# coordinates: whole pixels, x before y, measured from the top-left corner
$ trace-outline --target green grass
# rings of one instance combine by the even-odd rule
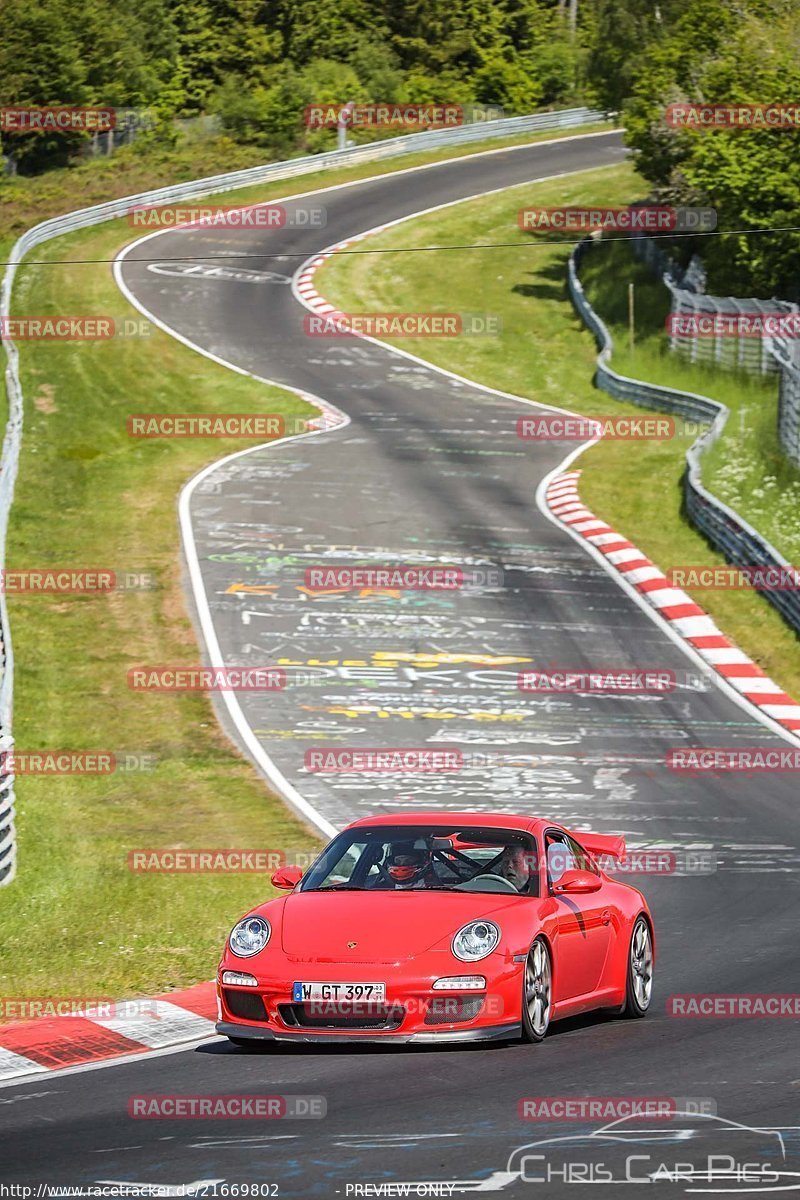
[[[612,367],[628,376],[707,395],[727,405],[731,413],[722,436],[702,461],[702,475],[705,485],[758,529],[790,562],[800,560],[800,472],[781,452],[777,431],[778,409],[777,375],[759,376],[692,362],[670,351],[663,327],[669,310],[669,293],[657,277],[635,258],[627,242],[617,241],[586,257],[581,276],[593,306],[604,315],[615,343]],[[627,282],[635,283],[635,350],[630,353],[627,322]]]
[[[497,388],[585,414],[641,413],[641,409],[614,400],[591,386],[597,349],[571,305],[566,288],[567,246],[517,229],[517,210],[527,204],[624,204],[641,195],[641,183],[628,165],[513,189],[406,222],[370,239],[368,245],[378,250],[449,244],[513,243],[509,248],[437,251],[392,256],[385,254],[334,257],[316,275],[317,288],[343,311],[485,311],[502,317],[502,333],[496,337],[398,339],[396,344],[436,364]],[[583,499],[599,515],[628,536],[665,569],[682,564],[715,564],[723,561],[682,517],[680,480],[686,451],[694,436],[681,433],[665,442],[606,441],[581,456]],[[722,628],[791,693],[800,694],[800,663],[796,637],[772,607],[755,592],[696,592],[692,593]],[[605,294],[597,298],[601,315],[612,294],[626,304],[628,275],[613,258],[601,258],[612,246],[604,244],[593,268]],[[728,404],[735,388],[753,408],[764,384],[720,374],[715,393]],[[688,366],[672,360],[658,364],[658,381],[689,388]],[[646,378],[649,359],[645,340],[635,348],[636,369]],[[613,365],[624,372],[631,366],[621,354]]]
[[[198,663],[200,656],[181,588],[176,498],[181,486],[203,465],[251,442],[130,441],[124,428],[129,412],[279,412],[290,419],[312,411],[295,396],[227,371],[156,330],[147,338],[105,343],[20,343],[26,428],[8,543],[8,567],[91,565],[152,572],[159,590],[96,596],[10,596],[9,601],[15,652],[15,736],[18,749],[99,749],[145,753],[157,758],[153,772],[50,779],[23,776],[17,781],[19,865],[16,881],[0,891],[0,993],[7,996],[152,994],[210,977],[227,930],[239,914],[272,892],[258,875],[133,875],[126,868],[129,850],[154,847],[313,848],[319,840],[276,799],[221,732],[208,699],[201,695],[136,694],[127,689],[126,670],[137,663]],[[49,242],[35,251],[36,259],[53,265],[19,268],[14,295],[14,314],[93,313],[137,318],[114,285],[109,262],[132,235],[127,223],[118,221]],[[174,180],[171,164],[157,180],[128,169],[97,172],[91,188],[79,172],[65,172],[72,191],[56,180],[35,212],[11,207],[7,190],[3,212],[6,250],[19,225],[80,205]],[[443,150],[224,193],[224,203],[269,199],[455,156]],[[226,160],[203,168],[216,171],[239,165]],[[456,155],[478,153],[488,145],[459,148]],[[491,146],[555,137],[546,133]],[[198,172],[182,163],[180,178]]]
[[[58,748],[144,752],[156,756],[155,770],[102,777],[18,778],[19,877],[0,892],[0,990],[4,995],[97,994],[150,993],[209,977],[229,925],[240,913],[272,892],[267,879],[254,875],[132,875],[127,867],[128,850],[150,846],[312,848],[317,839],[273,797],[220,731],[207,696],[132,692],[125,674],[136,663],[197,663],[200,656],[181,590],[176,496],[183,483],[209,460],[251,443],[219,440],[136,441],[126,435],[128,412],[281,412],[291,419],[316,412],[292,395],[224,370],[156,329],[149,338],[89,343],[28,343],[21,346],[26,425],[8,548],[8,568],[91,565],[154,572],[159,590],[79,596],[9,595],[15,654],[15,734],[17,749]],[[22,268],[14,300],[17,314],[91,312],[137,316],[118,293],[109,268],[71,266],[52,271]],[[130,235],[128,229],[110,226],[48,244],[40,254],[111,257]]]

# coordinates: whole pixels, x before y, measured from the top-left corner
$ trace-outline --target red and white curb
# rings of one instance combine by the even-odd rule
[[[314,276],[327,260],[340,251],[388,228],[389,224],[381,225],[328,247],[318,255],[309,261],[296,278],[295,284],[297,293],[305,305],[314,312],[323,315],[334,314],[334,317],[340,317],[344,315],[318,292],[314,284]],[[353,336],[361,336],[355,332]]]
[[[306,419],[305,428],[309,431],[331,431],[349,424],[349,418],[336,407],[319,397],[312,396],[308,393],[300,393],[307,400],[320,410],[320,417]]]
[[[578,492],[579,471],[570,471],[554,477],[546,490],[546,502],[553,515],[595,547],[615,569],[670,625],[694,650],[700,657],[748,701],[784,728],[792,732],[800,730],[800,704],[786,693],[742,651],[721,632],[712,619],[685,591],[674,586],[654,563],[632,543],[589,510],[581,501]]]
[[[217,1018],[217,1003],[214,982],[203,982],[192,987],[151,999],[135,1000],[108,1005],[111,1016],[47,1016],[0,1026],[0,1081],[131,1055],[197,1041],[215,1035],[214,1023]]]
[[[322,314],[336,311],[334,307],[319,294],[313,284],[314,276],[316,272],[332,254],[336,250],[345,246],[349,243],[341,243],[313,259],[297,278],[297,290],[306,305],[314,311]]]
[[[551,513],[597,549],[611,565],[696,653],[709,667],[714,669],[744,700],[797,738],[800,727],[800,704],[786,693],[756,664],[720,631],[712,619],[685,591],[672,585],[658,567],[627,539],[601,520],[581,502],[578,492],[580,470],[560,473],[552,479],[546,489],[545,500]],[[297,277],[296,290],[302,302],[316,313],[342,315],[314,287],[314,277],[319,268],[336,253],[389,227],[393,223],[381,225],[331,246],[308,262]]]

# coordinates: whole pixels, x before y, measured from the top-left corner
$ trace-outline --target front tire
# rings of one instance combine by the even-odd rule
[[[527,958],[523,975],[522,998],[522,1039],[527,1042],[541,1042],[546,1035],[549,1026],[552,1009],[552,966],[550,952],[546,942],[541,936],[533,942]]]
[[[632,933],[628,957],[626,992],[626,1000],[620,1015],[627,1018],[640,1018],[645,1016],[650,1006],[652,995],[653,973],[653,949],[652,936],[649,924],[644,916],[640,915],[635,922]]]

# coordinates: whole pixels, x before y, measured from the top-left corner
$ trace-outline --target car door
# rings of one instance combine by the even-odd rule
[[[574,998],[593,992],[600,985],[610,945],[612,925],[607,886],[602,880],[598,891],[582,895],[559,895],[554,893],[553,885],[567,870],[587,870],[599,875],[590,858],[574,840],[561,831],[553,830],[545,833],[545,848],[548,890],[557,907],[557,938],[554,989],[556,1002]]]

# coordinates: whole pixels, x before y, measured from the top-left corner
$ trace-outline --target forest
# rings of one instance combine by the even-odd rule
[[[720,229],[744,232],[705,241],[704,252],[719,288],[796,297],[800,260],[796,227],[800,222],[800,133],[797,128],[765,131],[675,129],[663,120],[666,106],[677,101],[790,103],[800,97],[800,24],[797,0],[151,0],[0,0],[0,109],[36,105],[107,106],[133,113],[139,124],[134,149],[139,154],[178,142],[187,121],[204,117],[238,144],[259,148],[265,160],[333,148],[336,130],[308,127],[303,114],[311,104],[391,102],[462,105],[466,114],[489,107],[510,116],[550,107],[593,104],[620,116],[649,194],[663,202],[715,206]],[[2,146],[7,169],[32,176],[77,163],[89,134],[82,132],[21,132],[3,127]],[[355,140],[388,134],[369,130],[352,133]],[[748,231],[778,227],[757,238]]]

